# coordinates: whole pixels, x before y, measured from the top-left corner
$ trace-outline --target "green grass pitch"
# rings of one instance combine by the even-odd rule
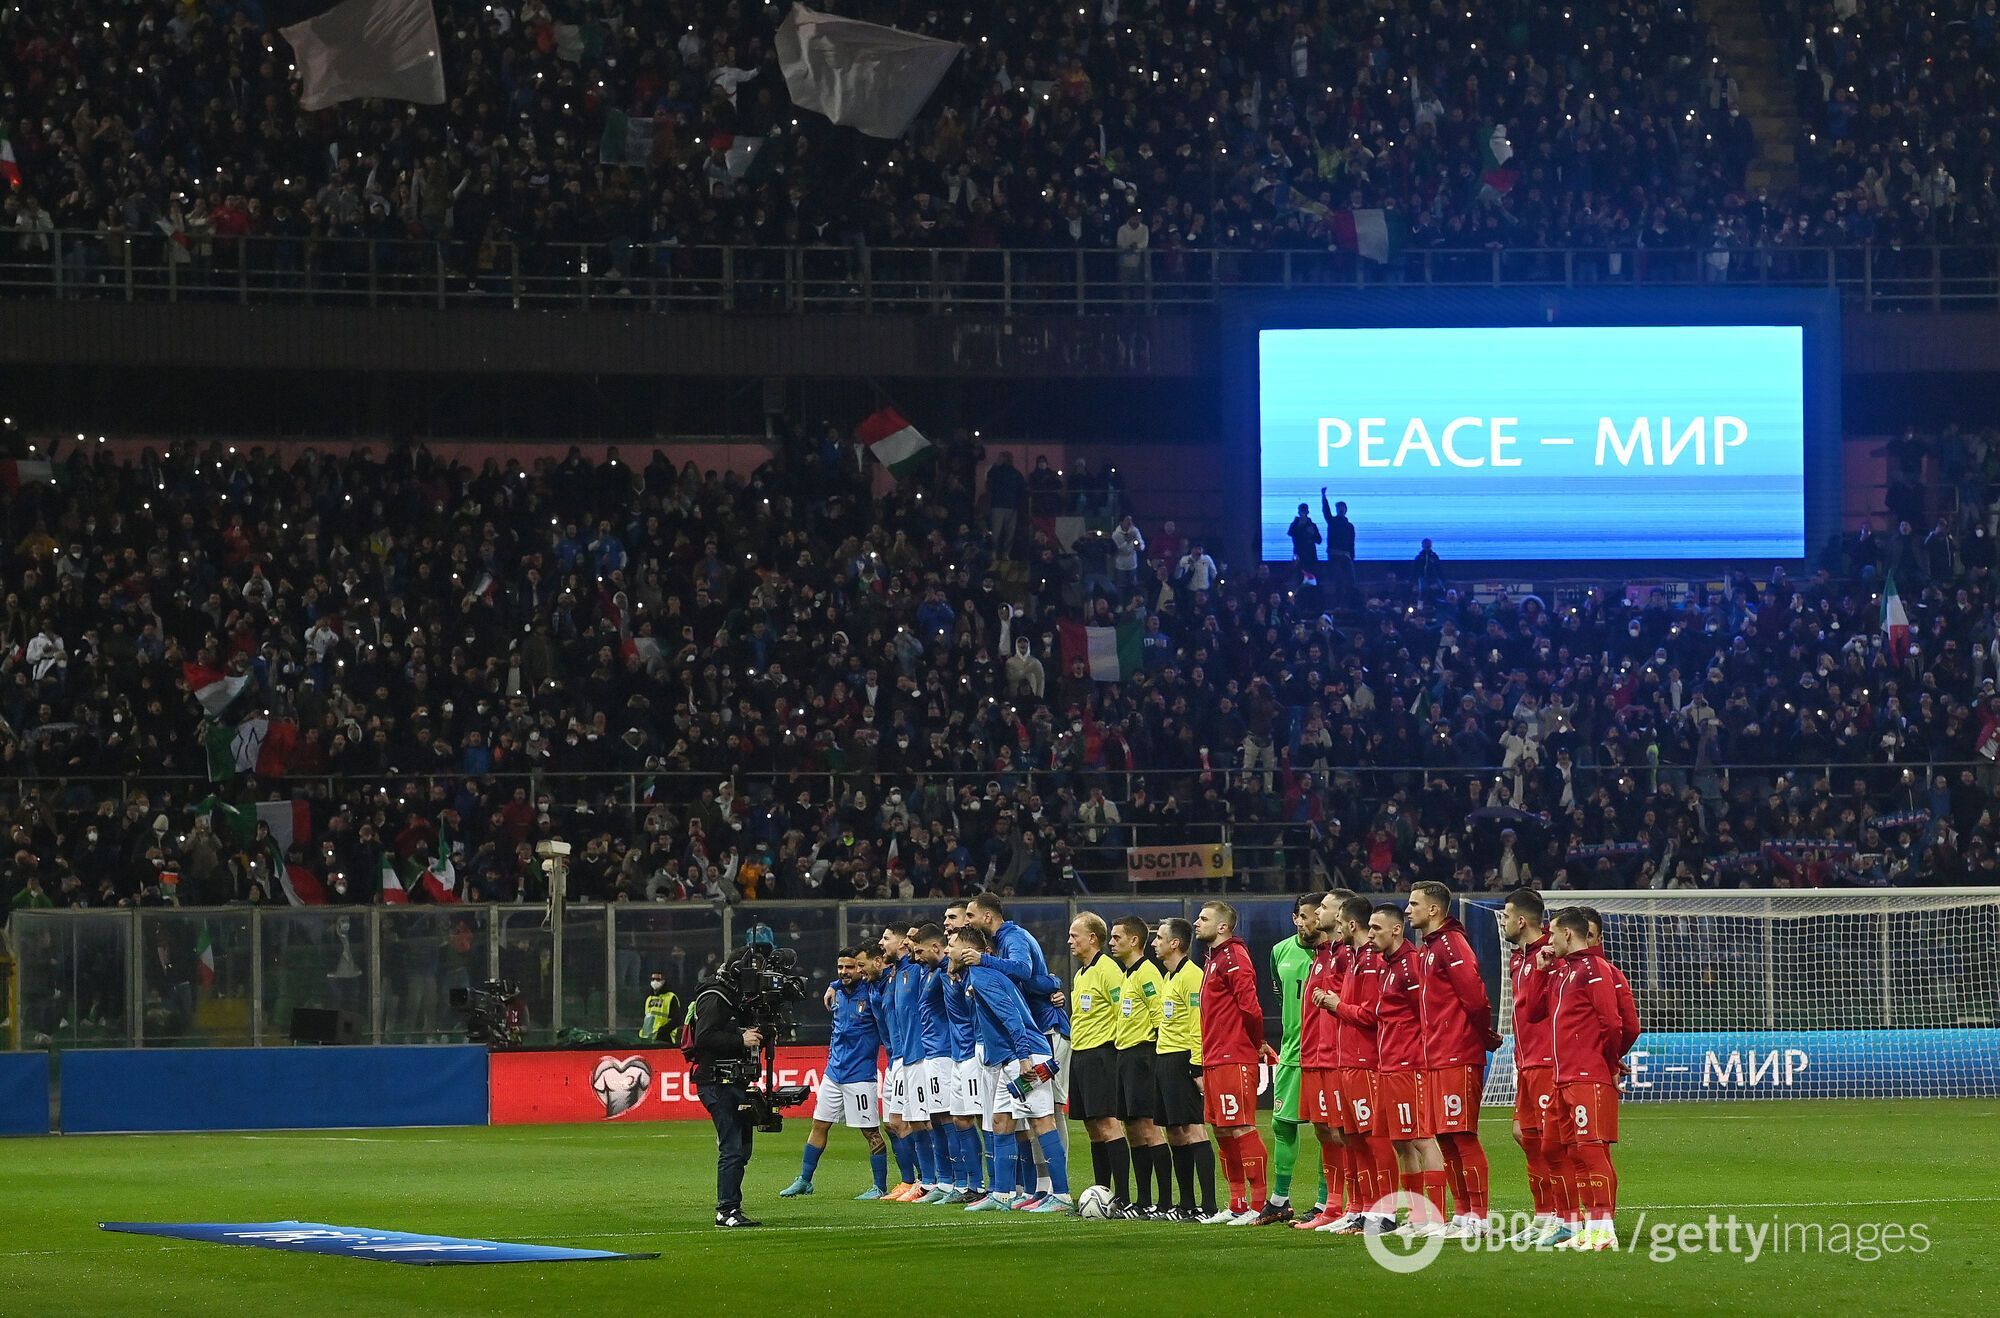
[[[0,1145],[0,1314],[370,1315],[628,1312],[796,1315],[940,1306],[971,1313],[1362,1313],[1370,1315],[1539,1312],[1972,1314],[2000,1311],[2000,1101],[1774,1102],[1628,1106],[1619,1154],[1622,1234],[1645,1220],[1641,1250],[1611,1254],[1445,1252],[1423,1272],[1394,1276],[1371,1262],[1359,1241],[1288,1231],[973,1215],[954,1209],[851,1202],[867,1178],[860,1138],[837,1130],[812,1198],[780,1202],[776,1192],[795,1175],[805,1123],[759,1139],[745,1200],[765,1229],[727,1234],[711,1228],[713,1134],[701,1124],[26,1139]],[[282,1219],[659,1253],[658,1261],[423,1268],[101,1233],[99,1220],[252,1221]],[[1733,1215],[1745,1224],[1817,1225],[1822,1249],[1766,1247],[1762,1258],[1689,1252],[1666,1262],[1649,1257],[1653,1231]],[[1526,1208],[1525,1182],[1504,1111],[1486,1113],[1497,1212]],[[1924,1232],[1872,1261],[1850,1247],[1866,1223]],[[1302,1147],[1299,1191],[1310,1198],[1314,1154]]]

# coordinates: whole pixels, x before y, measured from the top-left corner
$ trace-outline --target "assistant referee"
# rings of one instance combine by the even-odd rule
[[[1078,915],[1069,927],[1068,944],[1076,968],[1070,993],[1071,1043],[1069,1115],[1084,1122],[1091,1145],[1093,1183],[1112,1187],[1117,1206],[1130,1202],[1130,1151],[1122,1124],[1118,1119],[1118,1068],[1114,1039],[1118,998],[1125,972],[1106,951],[1110,931],[1101,917],[1086,911]]]
[[[1151,945],[1164,977],[1155,1076],[1159,1092],[1158,1120],[1164,1126],[1180,1197],[1172,1215],[1178,1221],[1197,1221],[1216,1214],[1214,1148],[1208,1136],[1200,1084],[1202,1054],[1199,1005],[1204,972],[1189,956],[1194,931],[1186,919],[1172,918],[1161,921]]]
[[[1158,1121],[1157,1044],[1164,979],[1161,969],[1151,958],[1148,947],[1150,931],[1144,921],[1133,915],[1118,919],[1112,928],[1110,949],[1124,971],[1117,1024],[1114,1031],[1119,1079],[1118,1115],[1124,1123],[1135,1173],[1137,1193],[1133,1207],[1117,1209],[1118,1216],[1165,1220],[1173,1199],[1170,1155]]]

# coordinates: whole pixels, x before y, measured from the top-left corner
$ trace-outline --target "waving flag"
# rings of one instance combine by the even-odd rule
[[[17,188],[22,185],[23,177],[4,124],[0,124],[0,179],[4,179],[11,188]]]
[[[1079,659],[1085,661],[1087,674],[1095,681],[1114,682],[1125,680],[1140,670],[1143,663],[1143,629],[1138,623],[1122,623],[1112,627],[1090,626],[1064,620],[1059,624],[1060,646],[1065,667]]]
[[[962,50],[957,44],[852,19],[830,16],[795,3],[776,33],[776,43],[780,67],[795,106],[824,114],[831,121],[886,140],[901,137]]]
[[[431,0],[267,0],[266,12],[293,49],[302,83],[300,108],[314,112],[349,100],[386,99],[438,105],[445,101],[445,90],[439,40]]]
[[[1882,598],[1881,619],[1885,642],[1893,663],[1901,664],[1908,655],[1911,643],[1911,626],[1892,572],[1886,578]]]
[[[186,663],[183,667],[184,679],[197,700],[210,718],[218,718],[250,682],[247,674],[232,676],[197,663]]]
[[[856,437],[899,481],[934,456],[934,449],[926,437],[892,408],[883,408],[864,419],[856,428]]]
[[[382,901],[389,904],[407,904],[410,898],[395,863],[393,853],[385,852],[381,861],[380,884]]]

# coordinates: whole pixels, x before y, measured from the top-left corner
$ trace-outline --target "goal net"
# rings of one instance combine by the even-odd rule
[[[1644,1034],[1630,1057],[1627,1098],[1722,1099],[1761,1097],[1906,1097],[2000,1094],[2000,889],[1547,892],[1550,916],[1567,906],[1591,906],[1603,916],[1605,951],[1631,982]],[[1511,987],[1503,970],[1499,987],[1501,1027],[1509,1042],[1490,1070],[1487,1102],[1513,1102]],[[1502,897],[1488,904],[1497,922]]]

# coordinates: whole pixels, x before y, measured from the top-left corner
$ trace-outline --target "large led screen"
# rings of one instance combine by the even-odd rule
[[[1360,561],[1409,560],[1428,536],[1448,561],[1794,559],[1805,555],[1804,334],[1798,325],[1265,329],[1257,334],[1261,542],[1267,562],[1293,558],[1288,530],[1302,501],[1322,523],[1321,497],[1348,502]]]

